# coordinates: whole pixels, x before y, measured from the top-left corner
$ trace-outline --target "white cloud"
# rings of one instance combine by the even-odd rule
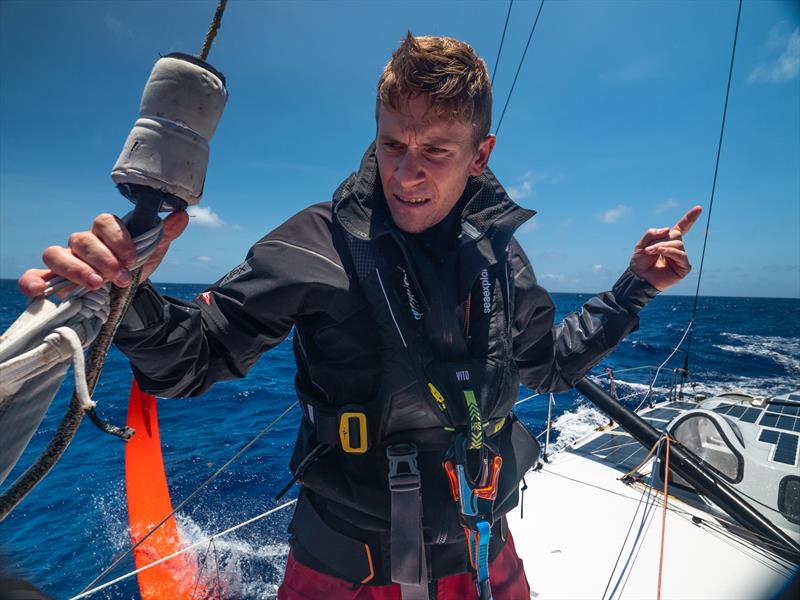
[[[106,14],[103,18],[104,23],[109,30],[114,34],[119,36],[122,35],[132,39],[135,37],[132,31],[122,22],[109,14]]]
[[[654,214],[661,214],[678,208],[679,204],[676,200],[670,198],[657,205],[654,209]]]
[[[775,25],[770,32],[762,50],[763,58],[751,71],[748,78],[748,83],[782,83],[796,78],[800,72],[800,27],[796,28],[790,33],[785,32],[787,23],[783,21]]]
[[[191,218],[189,223],[211,228],[219,228],[225,225],[221,218],[208,207],[202,207],[198,205],[188,207],[187,212]]]
[[[553,175],[547,173],[527,171],[520,179],[520,182],[516,185],[509,186],[506,190],[509,195],[513,200],[517,201],[525,199],[535,195],[534,187],[541,183],[549,185],[556,185],[563,182],[568,178],[560,173]]]
[[[567,278],[564,275],[560,274],[548,273],[544,273],[546,274],[541,275],[541,279],[545,279],[550,280],[562,282]]]
[[[196,257],[196,260],[200,262],[211,262],[212,258],[206,255],[201,255]]]
[[[592,271],[595,273],[600,273],[603,269],[603,265],[601,264],[593,264],[592,267]]]
[[[599,218],[603,223],[610,224],[631,213],[632,207],[620,204],[603,212]]]
[[[526,172],[522,179],[522,181],[519,185],[511,186],[507,189],[507,193],[513,200],[518,201],[530,197],[533,192],[533,177],[530,172]]]

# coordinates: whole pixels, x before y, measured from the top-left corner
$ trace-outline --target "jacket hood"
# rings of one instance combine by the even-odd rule
[[[333,215],[347,232],[362,240],[373,240],[396,229],[388,210],[380,179],[374,141],[364,154],[358,172],[352,174],[338,187],[333,196]],[[488,167],[480,176],[469,178],[462,197],[466,197],[461,221],[462,237],[466,240],[488,239],[495,249],[501,250],[507,245],[516,229],[535,214],[533,210],[522,208],[511,199]]]

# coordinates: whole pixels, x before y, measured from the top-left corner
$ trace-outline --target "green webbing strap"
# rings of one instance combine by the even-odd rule
[[[483,426],[480,411],[476,397],[472,390],[464,390],[464,395],[467,407],[467,411],[470,423],[470,441],[469,450],[480,450],[483,446]]]

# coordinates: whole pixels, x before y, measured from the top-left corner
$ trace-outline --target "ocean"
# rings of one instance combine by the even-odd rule
[[[85,419],[74,441],[49,475],[0,525],[0,565],[29,580],[56,599],[75,595],[130,546],[124,487],[124,443],[101,432]],[[158,409],[164,460],[174,506],[294,401],[293,383],[294,365],[289,339],[261,359],[244,380],[220,383],[200,398],[160,401]],[[759,396],[793,391],[800,385],[800,299],[700,297],[689,364],[696,391],[704,393],[738,390]],[[177,516],[181,535],[188,542],[198,541],[276,506],[272,498],[289,479],[287,466],[301,412],[296,408],[249,451],[202,492]],[[693,298],[661,295],[642,312],[641,327],[591,372],[605,382],[606,367],[615,369],[618,396],[633,409],[647,392],[648,375],[667,359],[681,339],[689,322]],[[218,568],[231,598],[263,598],[275,596],[285,560],[289,511],[284,510],[217,540],[212,568]],[[556,394],[551,451],[562,447],[607,420],[575,392]],[[131,378],[128,361],[114,348],[109,357],[95,395],[100,416],[114,424],[124,424]],[[66,409],[72,390],[70,375],[6,486],[35,459],[50,439]],[[546,427],[548,398],[521,388],[517,413],[533,434],[540,434]],[[0,330],[4,331],[24,308],[25,300],[16,290],[16,281],[0,280]],[[685,354],[681,349],[663,367],[654,386],[657,400],[669,391],[675,367],[683,366]],[[138,598],[134,576],[91,597],[96,598]],[[553,294],[559,319],[585,302],[590,294]],[[201,285],[161,284],[157,287],[166,295],[191,299],[204,289]],[[129,557],[109,577],[119,576],[135,568]],[[626,370],[646,365],[653,369]],[[286,497],[296,496],[296,486]]]

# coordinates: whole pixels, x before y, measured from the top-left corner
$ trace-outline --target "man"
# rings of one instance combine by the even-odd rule
[[[118,334],[117,345],[130,358],[142,389],[161,396],[199,395],[218,380],[244,376],[263,352],[279,344],[294,326],[293,346],[298,369],[295,386],[304,412],[291,467],[302,488],[291,527],[291,550],[279,598],[496,598],[528,598],[529,588],[503,516],[516,505],[519,479],[537,460],[538,445],[511,413],[521,383],[540,392],[566,390],[638,325],[638,312],[653,297],[685,276],[691,270],[681,239],[701,213],[696,206],[672,228],[650,229],[636,245],[630,266],[611,291],[596,296],[554,329],[552,300],[536,282],[529,261],[513,237],[515,229],[534,214],[514,204],[486,166],[496,141],[490,133],[491,91],[485,64],[466,43],[447,38],[406,36],[378,81],[377,137],[364,156],[360,168],[337,189],[332,201],[303,210],[253,246],[244,262],[191,303],[162,298],[148,282],[140,288]],[[134,255],[129,236],[116,218],[101,214],[89,231],[71,235],[68,248],[48,247],[43,256],[50,271],[31,269],[20,278],[20,288],[31,296],[42,292],[52,272],[94,289],[105,279],[128,286]],[[166,218],[164,243],[142,270],[147,279],[188,223],[184,212]]]

